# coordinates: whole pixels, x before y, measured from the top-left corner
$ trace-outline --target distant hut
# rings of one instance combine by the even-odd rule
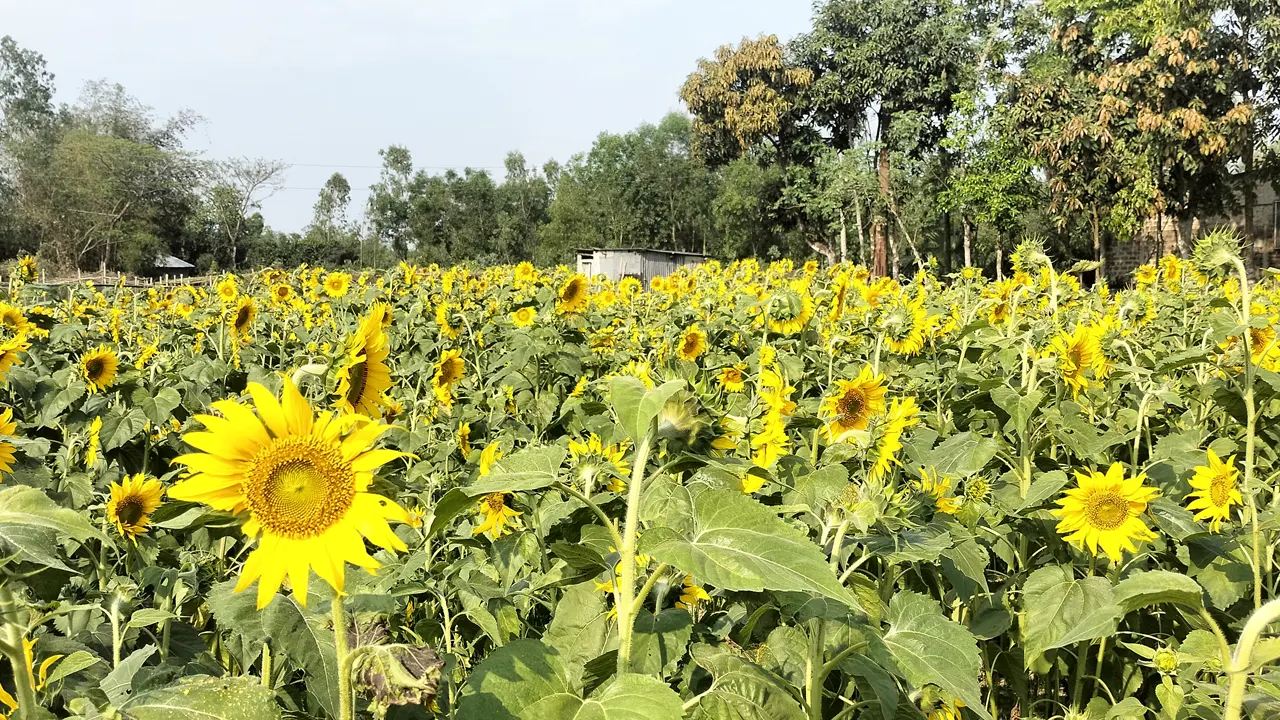
[[[144,270],[140,274],[146,277],[156,279],[191,278],[196,274],[196,269],[193,264],[172,255],[162,255],[156,259],[150,268]]]
[[[647,285],[652,278],[669,275],[682,267],[694,266],[706,262],[705,254],[651,249],[627,248],[613,248],[607,249],[591,248],[577,250],[577,271],[588,277],[602,275],[615,282],[623,278],[632,277]]]

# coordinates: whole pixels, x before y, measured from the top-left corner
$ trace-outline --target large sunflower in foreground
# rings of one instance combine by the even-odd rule
[[[14,445],[8,442],[0,442],[0,472],[8,473],[12,471],[15,460],[14,453],[15,449]],[[0,436],[15,437],[17,433],[17,423],[13,419],[13,408],[6,408],[0,415]]]
[[[285,379],[281,400],[257,382],[247,386],[257,410],[228,399],[211,404],[222,416],[196,415],[206,430],[186,434],[185,441],[200,451],[175,458],[190,474],[167,493],[173,499],[204,503],[218,510],[248,514],[242,531],[259,542],[245,563],[235,590],[240,591],[258,581],[257,607],[267,605],[288,575],[295,598],[305,606],[310,569],[340,593],[343,589],[346,562],[374,571],[381,566],[365,549],[364,538],[383,549],[407,550],[386,521],[408,522],[408,513],[393,501],[368,491],[375,469],[405,454],[371,447],[391,426],[356,415],[337,416],[325,411],[317,416],[291,380]]]
[[[387,401],[383,394],[392,386],[390,372],[386,362],[389,352],[387,338],[383,330],[383,316],[387,311],[387,306],[378,303],[361,323],[357,331],[348,342],[345,361],[335,373],[338,380],[336,406],[344,414],[356,413],[375,418],[381,417]]]
[[[1237,485],[1239,472],[1234,465],[1234,456],[1229,457],[1224,461],[1219,458],[1211,448],[1207,452],[1208,466],[1197,466],[1190,482],[1195,491],[1186,496],[1193,501],[1187,505],[1189,510],[1197,511],[1194,520],[1209,520],[1211,532],[1218,532],[1223,521],[1229,521],[1232,507],[1243,504],[1242,497]]]
[[[1066,540],[1096,556],[1100,548],[1112,561],[1120,561],[1124,550],[1137,552],[1136,542],[1146,542],[1155,539],[1156,534],[1150,530],[1140,517],[1146,510],[1148,503],[1158,495],[1158,489],[1144,485],[1145,473],[1126,479],[1123,465],[1117,462],[1112,464],[1105,474],[1094,470],[1076,473],[1077,487],[1067,490],[1062,498],[1057,501],[1061,507],[1050,512],[1060,518],[1056,529]]]
[[[558,297],[557,312],[564,314],[582,312],[590,305],[589,280],[581,274],[575,274],[561,287]]]
[[[103,345],[96,348],[84,354],[81,358],[81,369],[90,393],[95,393],[110,386],[115,382],[119,366],[119,361],[115,353]]]
[[[0,382],[8,375],[13,365],[22,363],[19,353],[24,352],[30,348],[30,344],[25,335],[17,335],[0,344]]]
[[[151,514],[162,504],[163,486],[157,479],[148,478],[141,473],[112,484],[106,510],[108,519],[117,529],[121,536],[136,542],[136,537],[146,532],[148,528]]]
[[[835,394],[824,399],[822,403],[822,414],[831,419],[824,428],[829,442],[838,442],[850,431],[867,429],[872,418],[884,412],[886,387],[884,375],[876,375],[868,364],[854,380],[838,380]]]

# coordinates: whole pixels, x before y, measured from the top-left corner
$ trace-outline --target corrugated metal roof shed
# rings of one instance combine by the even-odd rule
[[[697,265],[706,261],[706,255],[699,253],[637,248],[587,248],[577,250],[577,270],[590,278],[600,274],[614,282],[626,277],[634,277],[647,285],[652,278],[669,275],[681,267]]]
[[[162,269],[195,268],[193,264],[172,255],[165,255],[160,257],[154,262],[153,267]]]

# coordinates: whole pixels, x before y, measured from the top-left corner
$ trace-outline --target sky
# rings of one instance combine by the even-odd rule
[[[378,180],[379,149],[395,143],[409,147],[416,167],[438,172],[448,167],[484,167],[500,180],[506,153],[520,149],[534,167],[587,150],[600,131],[623,132],[682,108],[676,92],[686,76],[720,45],[765,33],[787,40],[809,28],[812,0],[222,0],[0,0],[0,32],[43,54],[56,81],[58,102],[73,102],[86,81],[100,79],[120,84],[163,117],[187,107],[206,120],[190,134],[188,146],[208,158],[263,157],[291,164],[283,189],[264,203],[263,213],[272,228],[300,231],[310,219],[318,189],[333,172],[343,172],[353,187],[352,215],[360,216],[370,184]]]

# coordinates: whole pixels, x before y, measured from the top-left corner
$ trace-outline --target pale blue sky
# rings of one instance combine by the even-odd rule
[[[809,27],[811,0],[313,0],[0,0],[0,32],[43,54],[56,78],[60,101],[73,101],[85,80],[104,78],[117,83],[164,115],[186,106],[208,120],[191,136],[191,146],[210,157],[263,156],[292,163],[285,189],[267,202],[264,213],[273,228],[298,231],[308,222],[317,189],[334,170],[344,172],[354,188],[353,214],[360,215],[366,195],[359,191],[378,179],[379,149],[393,143],[409,146],[417,166],[500,166],[508,150],[519,149],[536,165],[587,149],[599,131],[621,132],[681,107],[676,90],[700,57],[710,56],[717,46],[764,32],[787,40]]]

